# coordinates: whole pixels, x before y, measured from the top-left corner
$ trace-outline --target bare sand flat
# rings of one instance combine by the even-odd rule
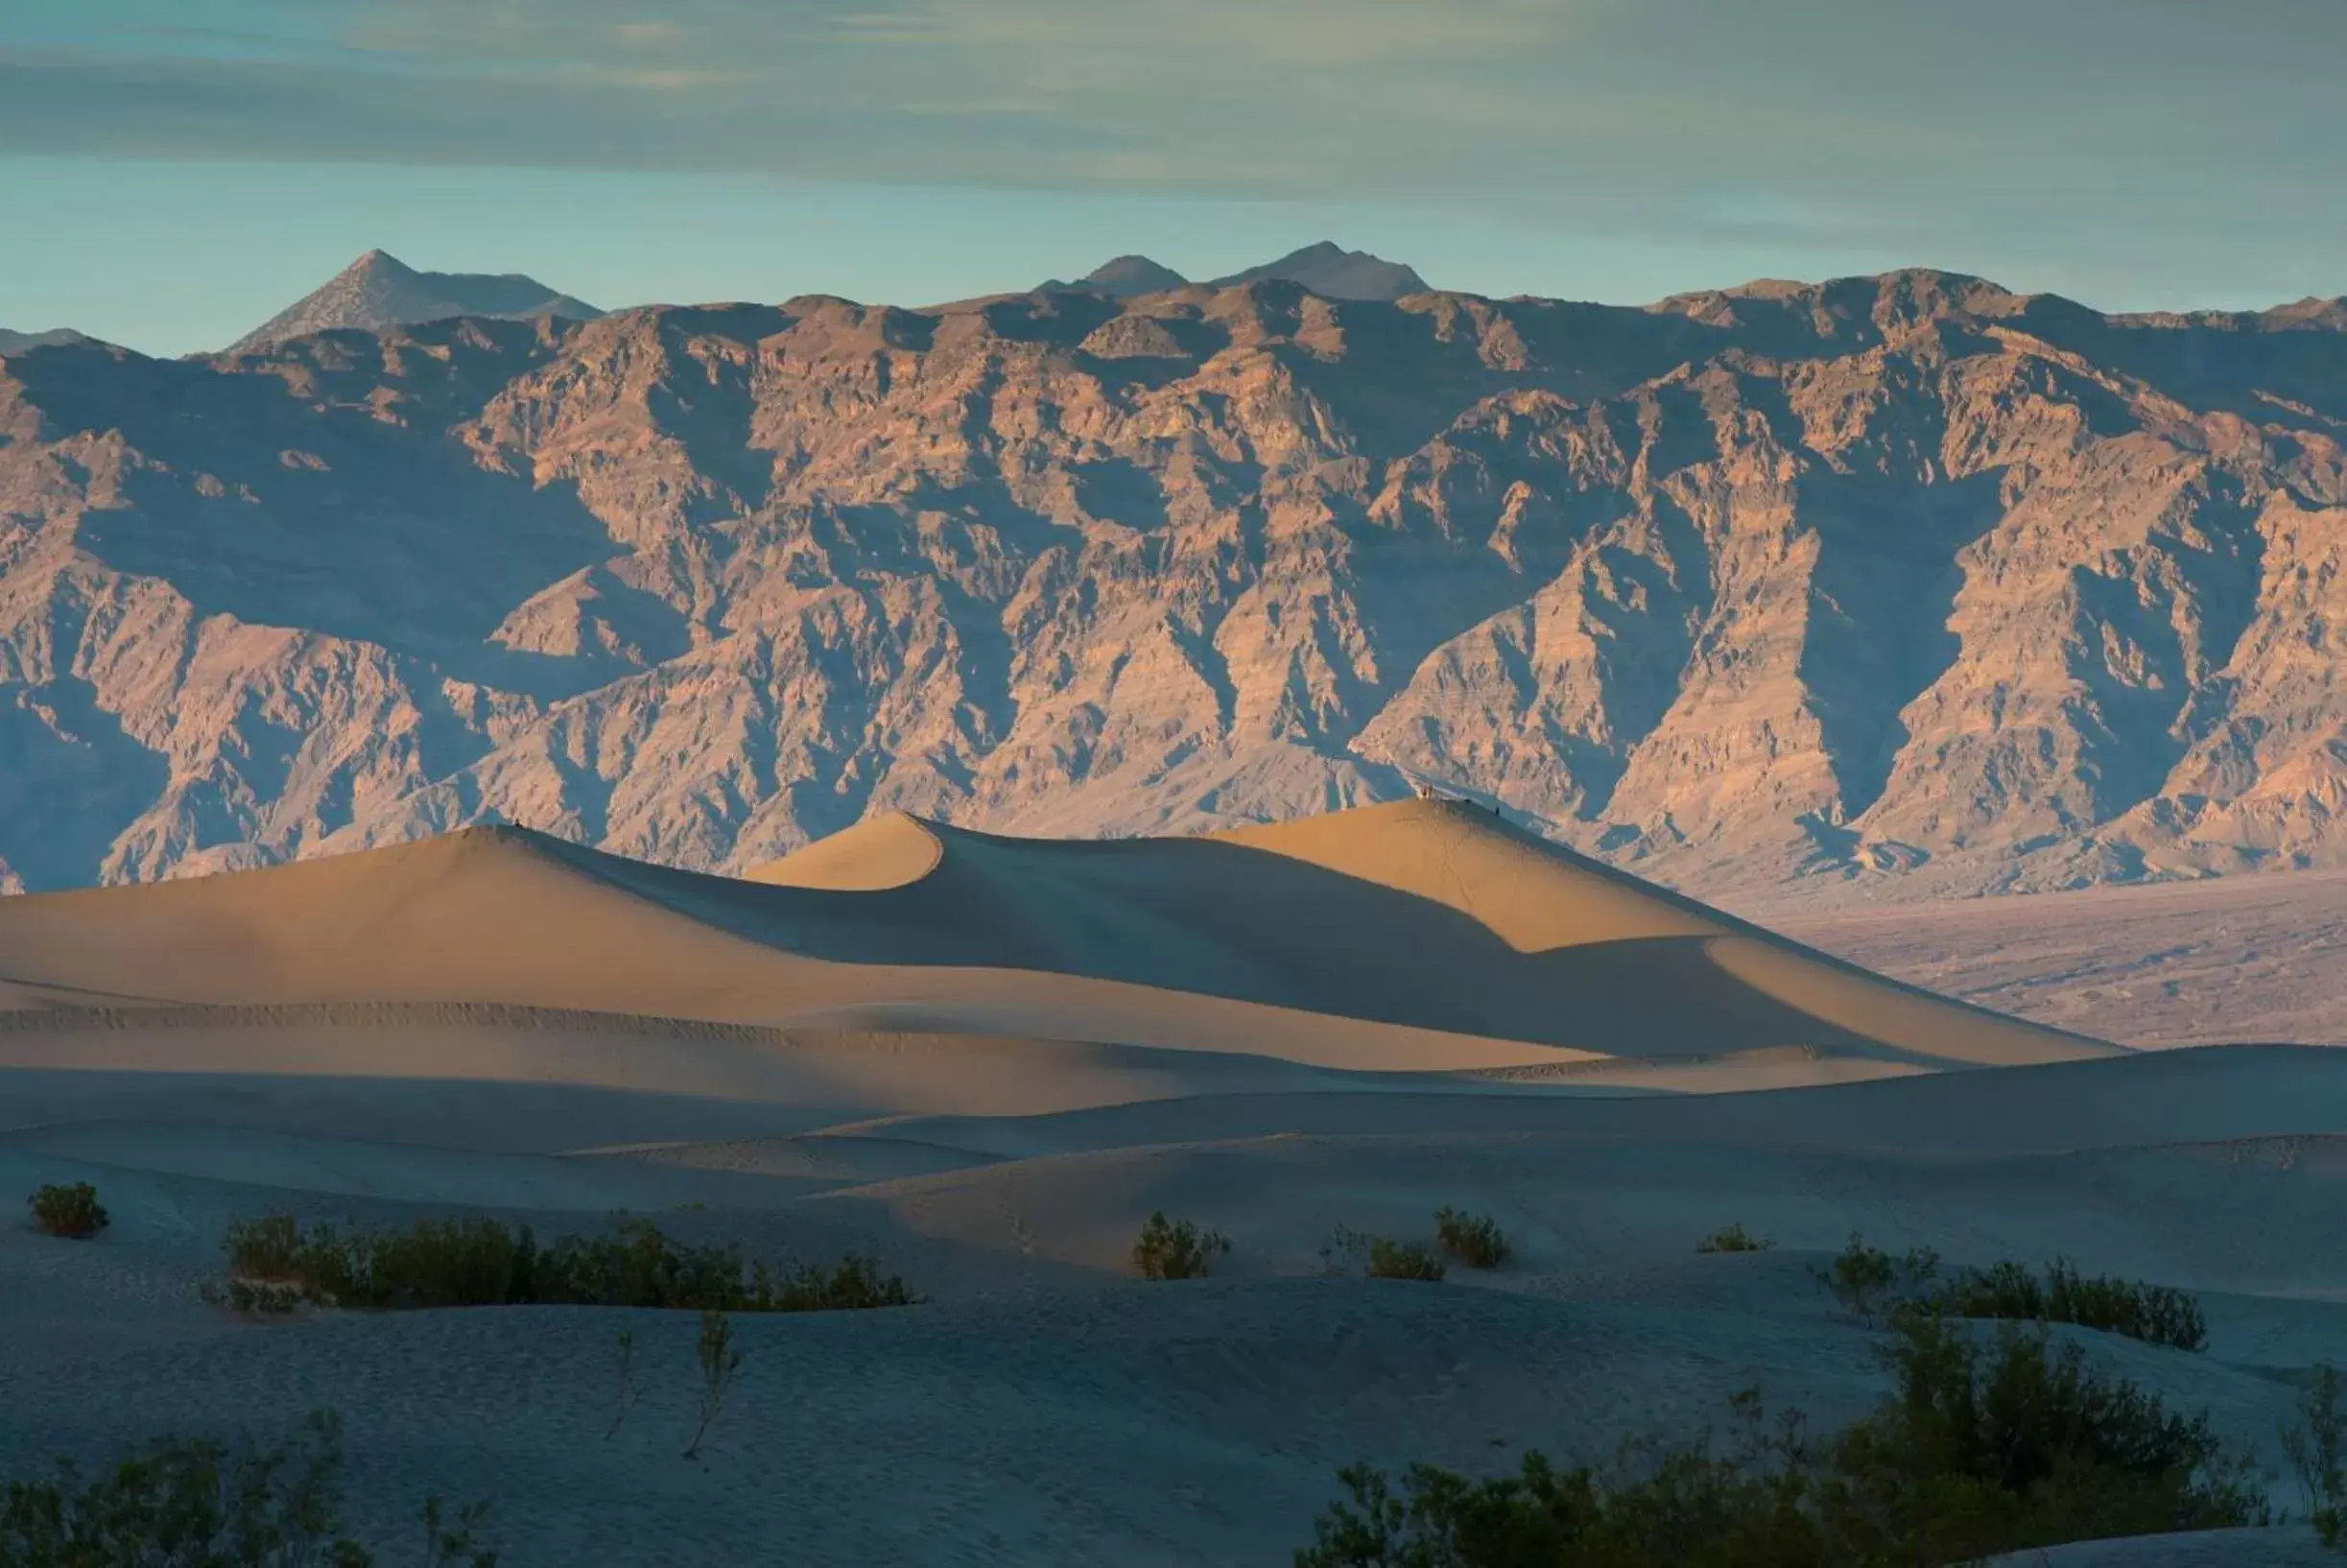
[[[2214,1340],[2201,1356],[2064,1330],[2268,1459],[2302,1368],[2347,1344],[2347,1054],[2287,1046],[2138,1053],[1937,1000],[1520,837],[1470,809],[1416,803],[1195,841],[1078,845],[996,839],[884,818],[740,882],[655,870],[522,833],[485,833],[208,881],[0,902],[0,1195],[90,1179],[116,1222],[87,1245],[0,1225],[0,1466],[107,1451],[158,1428],[283,1430],[315,1405],[343,1411],[354,1458],[354,1512],[388,1527],[424,1490],[495,1497],[508,1562],[1285,1564],[1351,1459],[1506,1468],[1526,1447],[1596,1460],[1630,1434],[1700,1430],[1745,1383],[1827,1423],[1857,1414],[1884,1388],[1877,1335],[1836,1310],[1808,1273],[1852,1231],[1966,1262],[2053,1257],[2202,1291]],[[366,1223],[482,1210],[558,1233],[624,1207],[690,1236],[806,1259],[866,1249],[932,1297],[912,1309],[742,1319],[745,1380],[710,1458],[683,1461],[694,1332],[687,1316],[535,1307],[240,1320],[199,1300],[228,1221],[273,1208]],[[1519,1249],[1508,1268],[1429,1285],[1361,1280],[1328,1250],[1337,1226],[1418,1238],[1443,1203],[1493,1215]],[[1216,1279],[1150,1286],[1130,1277],[1132,1236],[1157,1208],[1224,1229],[1235,1245]],[[2067,1548],[2054,1568],[2164,1568],[2302,1560],[2298,1536]],[[620,1328],[645,1346],[644,1404],[608,1441]],[[1733,1221],[1775,1239],[1769,1253],[1698,1257],[1695,1239]]]
[[[1751,912],[1766,923],[1859,964],[2022,1017],[2145,1048],[2249,1040],[2347,1044],[2347,872],[2308,871],[2172,882],[2135,887],[1857,909],[1818,908],[1804,902],[1761,903]]]

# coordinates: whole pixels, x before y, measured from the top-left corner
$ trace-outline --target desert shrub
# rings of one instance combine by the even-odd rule
[[[2264,1522],[2263,1495],[2246,1457],[2228,1454],[2204,1414],[2186,1418],[2134,1383],[2091,1367],[2081,1347],[2008,1322],[1985,1340],[1948,1319],[1914,1312],[1902,1317],[1888,1353],[1897,1388],[1884,1407],[1837,1439],[1831,1458],[1838,1506],[1852,1517],[1846,1528],[1878,1554],[1904,1548],[1945,1562],[2084,1539],[2211,1529]]]
[[[305,1229],[289,1215],[274,1214],[229,1226],[225,1243],[231,1277],[226,1290],[269,1288],[325,1305],[376,1310],[534,1303],[748,1312],[835,1310],[910,1305],[920,1299],[900,1277],[882,1274],[875,1261],[853,1253],[830,1269],[805,1264],[780,1268],[747,1260],[738,1245],[695,1246],[675,1241],[647,1221],[623,1217],[606,1235],[560,1237],[541,1247],[528,1226],[510,1227],[489,1217],[416,1221],[404,1230],[366,1231],[320,1224]]]
[[[1512,1248],[1494,1221],[1487,1216],[1473,1215],[1446,1206],[1435,1214],[1436,1239],[1443,1251],[1477,1270],[1499,1269],[1512,1254]]]
[[[1154,1281],[1183,1280],[1207,1276],[1214,1256],[1229,1252],[1229,1239],[1219,1231],[1202,1228],[1190,1220],[1170,1221],[1162,1211],[1153,1212],[1140,1233],[1131,1252],[1134,1265],[1144,1279]]]
[[[1517,1474],[1476,1481],[1429,1464],[1409,1467],[1401,1496],[1376,1469],[1358,1464],[1339,1473],[1347,1494],[1316,1523],[1315,1546],[1294,1553],[1295,1568],[1846,1568],[1827,1554],[1825,1526],[1803,1507],[1806,1479],[1799,1467],[1715,1455],[1706,1441],[1651,1453],[1636,1479],[1603,1476],[1589,1467],[1559,1471],[1538,1451],[1526,1456]]]
[[[107,1210],[99,1203],[95,1187],[86,1182],[66,1185],[47,1184],[37,1189],[27,1200],[36,1229],[49,1236],[81,1240],[93,1238],[110,1223]]]
[[[305,1301],[300,1287],[283,1282],[232,1277],[223,1281],[205,1281],[199,1285],[199,1295],[207,1304],[248,1316],[281,1316],[293,1314]]]
[[[1370,1238],[1363,1258],[1363,1272],[1369,1278],[1438,1282],[1445,1276],[1445,1266],[1434,1248],[1423,1243],[1396,1241],[1385,1238]]]
[[[882,1274],[876,1260],[851,1252],[830,1269],[805,1263],[776,1268],[762,1261],[747,1262],[738,1245],[694,1247],[676,1243],[646,1221],[624,1219],[605,1237],[564,1236],[537,1254],[529,1278],[530,1299],[550,1303],[643,1307],[730,1312],[784,1312],[870,1309],[913,1305],[922,1299],[900,1276]]]
[[[705,1309],[700,1313],[701,1326],[697,1347],[697,1358],[702,1380],[697,1427],[682,1455],[689,1460],[698,1457],[722,1412],[743,1361],[741,1352],[733,1345],[730,1321],[723,1312]]]
[[[321,1242],[314,1255],[295,1217],[278,1211],[251,1221],[231,1221],[223,1239],[232,1271],[243,1277],[273,1280],[291,1280],[307,1265],[315,1265],[330,1248],[331,1232],[320,1226]]]
[[[1925,1309],[1951,1317],[2017,1319],[2068,1323],[2118,1334],[2147,1342],[2194,1351],[2206,1348],[2206,1319],[2196,1301],[2186,1292],[2106,1276],[2085,1277],[2066,1260],[2057,1259],[2038,1274],[2014,1262],[2003,1262],[1982,1270],[1961,1270],[1923,1299]]]
[[[638,1400],[635,1355],[636,1341],[632,1329],[619,1331],[615,1339],[614,1359],[618,1385],[615,1415],[605,1434],[605,1440],[608,1440],[618,1433],[628,1417]]]
[[[2300,1481],[2310,1522],[2326,1546],[2347,1547],[2347,1408],[2343,1408],[2341,1374],[2335,1365],[2317,1364],[2300,1400],[2298,1420],[2281,1431],[2282,1446]]]
[[[265,1450],[247,1437],[232,1445],[215,1439],[165,1437],[133,1447],[109,1468],[84,1481],[75,1465],[61,1464],[46,1479],[9,1481],[0,1491],[0,1563],[15,1568],[372,1568],[377,1550],[346,1534],[341,1517],[344,1470],[340,1423],[330,1412],[314,1414],[295,1442]],[[448,1513],[437,1497],[427,1499],[421,1511],[424,1564],[493,1568],[497,1554],[480,1538],[486,1514],[484,1504]]]
[[[882,1274],[875,1259],[851,1253],[830,1269],[804,1263],[777,1272],[752,1265],[752,1290],[742,1310],[794,1312],[881,1309],[917,1304],[922,1298],[899,1276]]]
[[[1774,1240],[1750,1233],[1739,1223],[1733,1223],[1717,1230],[1698,1241],[1695,1249],[1698,1254],[1759,1252],[1772,1249]]]
[[[1365,1277],[1435,1282],[1445,1277],[1445,1268],[1440,1255],[1432,1245],[1373,1236],[1341,1224],[1333,1230],[1329,1241],[1321,1250],[1324,1265],[1334,1272],[1357,1266]]]
[[[405,1230],[369,1232],[321,1224],[304,1230],[291,1215],[279,1213],[229,1224],[225,1238],[231,1290],[241,1282],[250,1291],[268,1286],[323,1305],[367,1309],[423,1308],[534,1300],[536,1248],[529,1227],[512,1228],[486,1217],[417,1221]]]
[[[1332,1228],[1329,1238],[1319,1250],[1324,1270],[1331,1272],[1340,1272],[1356,1265],[1367,1249],[1372,1239],[1366,1234],[1341,1224]]]
[[[1865,1244],[1861,1235],[1854,1231],[1844,1248],[1826,1269],[1811,1271],[1819,1283],[1831,1292],[1846,1312],[1870,1321],[1885,1307],[1911,1299],[1937,1272],[1938,1257],[1931,1248],[1911,1248],[1900,1256]]]
[[[1632,1445],[1610,1467],[1559,1470],[1535,1451],[1515,1475],[1477,1481],[1432,1466],[1411,1466],[1399,1493],[1379,1471],[1357,1464],[1339,1477],[1347,1494],[1317,1524],[1316,1544],[1295,1554],[1296,1568],[1927,1568],[2070,1540],[2258,1523],[2264,1516],[2243,1460],[2226,1455],[2203,1417],[2185,1419],[2130,1383],[2091,1370],[2077,1350],[2008,1324],[1985,1344],[1945,1320],[1915,1313],[1901,1318],[1889,1358],[1897,1387],[1874,1413],[1841,1436],[1812,1443],[1793,1414],[1767,1427],[1756,1392],[1738,1397],[1746,1437],[1722,1449],[1708,1436],[1687,1443]]]

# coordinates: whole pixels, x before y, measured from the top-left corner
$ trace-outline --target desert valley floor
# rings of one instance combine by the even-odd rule
[[[2282,1468],[2274,1438],[2309,1365],[2347,1352],[2347,1052],[2298,1043],[2137,1049],[1913,990],[1536,842],[1474,807],[1412,801],[1192,840],[1015,841],[880,817],[740,881],[658,869],[515,829],[492,829],[231,876],[0,900],[0,1195],[94,1181],[115,1223],[86,1245],[0,1226],[0,1472],[167,1430],[287,1430],[319,1406],[344,1417],[357,1521],[394,1533],[423,1492],[493,1500],[508,1563],[1285,1564],[1353,1459],[1505,1469],[1525,1448],[1594,1460],[1632,1433],[1701,1428],[1747,1383],[1831,1424],[1882,1392],[1876,1335],[1839,1312],[1808,1272],[1851,1233],[1967,1262],[2054,1257],[2202,1292],[2213,1342],[2198,1355],[2064,1330]],[[684,1315],[544,1307],[241,1319],[202,1301],[228,1221],[275,1208],[334,1221],[482,1209],[558,1233],[628,1209],[685,1236],[808,1260],[867,1250],[931,1298],[908,1309],[739,1318],[745,1366],[711,1455],[685,1461],[697,1325]],[[1326,1251],[1336,1228],[1422,1237],[1443,1204],[1492,1214],[1518,1246],[1508,1267],[1425,1284],[1363,1279]],[[2277,1531],[2054,1550],[2049,1568],[2318,1563],[2310,1536]],[[1212,1279],[1159,1285],[1132,1277],[1132,1238],[1156,1209],[1219,1227],[1235,1245]],[[1851,914],[1804,937],[1899,968],[1893,928]],[[612,1437],[614,1335],[634,1327],[644,1402]],[[2227,1037],[2209,1027],[2117,1029],[2082,1007],[2060,1023],[2135,1041]],[[1695,1239],[1732,1222],[1775,1238],[1770,1252],[1697,1256]]]

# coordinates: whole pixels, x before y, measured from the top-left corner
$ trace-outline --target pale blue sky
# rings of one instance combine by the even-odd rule
[[[375,245],[425,269],[524,272],[601,304],[837,294],[915,304],[1079,273],[1114,252],[1140,249],[1195,276],[1231,270],[1322,237],[1410,262],[1437,286],[1631,301],[1763,275],[1816,277],[1912,264],[1951,267],[2117,308],[2262,305],[2347,288],[2347,0],[0,0],[0,326],[72,325],[155,353],[219,346]]]

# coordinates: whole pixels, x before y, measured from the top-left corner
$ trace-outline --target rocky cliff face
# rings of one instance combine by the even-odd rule
[[[0,854],[15,886],[53,887],[251,864],[504,818],[687,867],[743,868],[886,806],[1020,832],[1174,830],[1399,795],[1415,773],[1488,794],[1562,839],[1663,879],[1712,891],[1802,877],[1944,893],[2347,861],[2347,306],[2317,301],[2263,315],[2118,318],[1947,274],[1910,273],[1816,286],[1764,284],[1633,309],[1418,293],[1400,302],[1332,301],[1287,281],[1145,295],[1039,294],[919,314],[833,300],[322,333],[238,358],[165,363],[89,345],[0,359]]]

